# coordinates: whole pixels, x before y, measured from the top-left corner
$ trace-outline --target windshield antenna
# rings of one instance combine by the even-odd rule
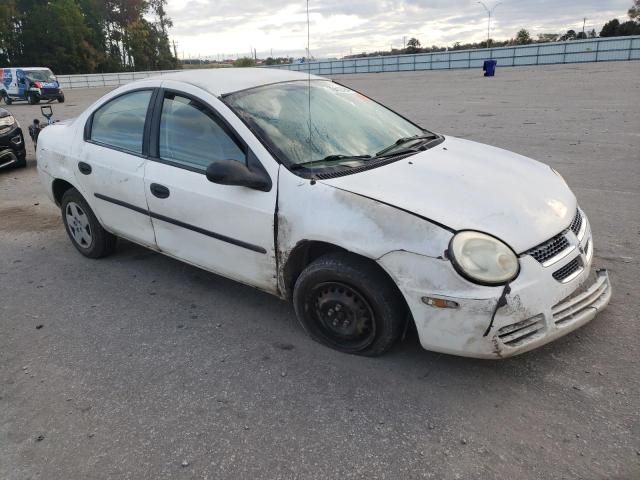
[[[311,86],[310,57],[310,27],[309,4],[309,0],[306,0],[306,9],[307,31],[307,57],[306,59],[308,75],[308,121],[309,137],[308,141],[309,151],[309,160],[312,161],[313,159],[312,140],[312,130],[311,107]]]

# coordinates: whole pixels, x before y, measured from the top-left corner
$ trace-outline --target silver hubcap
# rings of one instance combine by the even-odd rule
[[[83,248],[90,248],[92,241],[92,234],[88,218],[86,214],[79,205],[74,202],[69,202],[66,207],[65,212],[68,229],[75,242]]]

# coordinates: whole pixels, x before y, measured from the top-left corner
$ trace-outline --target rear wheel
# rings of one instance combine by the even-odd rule
[[[302,272],[295,285],[293,296],[294,305],[298,319],[307,333],[315,340],[337,350],[347,353],[371,356],[379,355],[389,350],[399,337],[404,329],[406,320],[406,307],[396,287],[374,262],[346,253],[324,255],[312,263]]]
[[[70,239],[77,250],[85,256],[91,258],[101,258],[109,255],[114,252],[116,245],[117,237],[107,231],[101,226],[92,210],[86,201],[82,196],[75,188],[71,188],[64,193],[61,203],[61,209],[64,224]]]

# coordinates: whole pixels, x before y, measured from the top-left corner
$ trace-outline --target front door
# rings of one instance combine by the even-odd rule
[[[146,168],[145,189],[158,247],[162,252],[224,276],[272,292],[277,291],[274,239],[274,217],[277,185],[267,192],[254,190],[246,187],[217,185],[209,181],[205,174],[206,167],[215,159],[233,160],[246,164],[250,159],[257,161],[248,147],[222,118],[208,105],[194,95],[164,91],[158,110],[161,116],[154,127],[155,160],[150,160]]]

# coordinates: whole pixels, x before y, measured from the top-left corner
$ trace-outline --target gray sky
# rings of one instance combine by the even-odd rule
[[[463,43],[484,40],[487,32],[487,16],[483,7],[473,0],[310,0],[311,31],[311,54],[317,57],[338,56],[360,52],[402,47],[404,36],[418,38],[424,46],[437,45],[451,45],[458,40]],[[171,33],[178,45],[179,56],[206,57],[248,55],[251,48],[256,48],[260,57],[268,56],[272,49],[274,55],[303,56],[307,40],[305,0],[168,0],[168,11],[175,23]],[[582,30],[583,17],[587,17],[586,28],[600,30],[603,24],[611,18],[624,18],[633,0],[505,0],[496,8],[492,22],[492,39],[511,39],[520,28],[527,28],[531,34],[564,32],[570,28]],[[495,0],[485,0],[488,7],[495,5]]]

